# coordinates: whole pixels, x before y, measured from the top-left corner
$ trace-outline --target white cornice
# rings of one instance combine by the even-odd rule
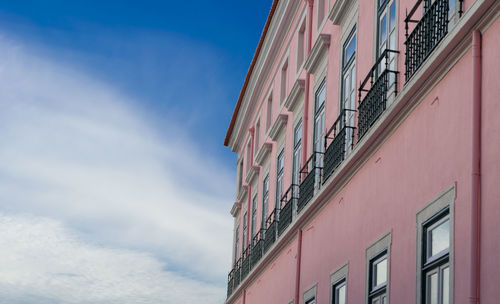
[[[328,18],[334,23],[332,24],[340,25],[345,17],[348,16],[348,13],[352,7],[356,4],[357,4],[357,1],[349,0],[336,0],[329,13]]]
[[[261,167],[253,165],[248,171],[245,180],[248,183],[246,184],[251,184],[251,183],[253,180],[258,174],[260,170],[260,168]]]
[[[288,115],[286,114],[279,114],[275,122],[272,126],[269,132],[270,139],[271,138],[275,142],[279,135],[286,125],[288,119]]]
[[[234,202],[232,207],[230,211],[230,214],[234,217],[236,217],[238,215],[239,211],[241,208],[241,202],[237,201],[238,202]]]
[[[290,111],[292,111],[302,95],[304,91],[305,87],[305,80],[303,79],[298,78],[295,82],[291,90],[284,103],[285,108],[286,108]]]
[[[330,34],[320,34],[317,39],[305,63],[304,68],[310,73],[314,73],[319,64],[321,59],[327,55],[328,48],[330,44]]]
[[[238,193],[237,197],[237,201],[240,202],[242,201],[245,196],[247,192],[247,187],[249,186],[245,184],[243,185],[242,185]]]
[[[268,142],[267,142],[263,144],[259,150],[256,155],[255,161],[258,165],[262,165],[266,157],[270,152],[272,148],[272,144]]]
[[[288,31],[289,31],[294,18],[302,1],[293,1],[279,1],[275,14],[270,24],[268,32],[264,40],[262,48],[252,73],[238,114],[233,132],[229,140],[229,147],[236,152],[236,148],[244,132],[240,132],[247,129],[245,125],[249,123],[251,112],[247,109],[259,102],[258,98],[265,82],[268,77],[281,48],[284,44],[284,40]]]

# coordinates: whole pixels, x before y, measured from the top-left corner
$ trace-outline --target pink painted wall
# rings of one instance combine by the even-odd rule
[[[363,303],[365,298],[365,250],[374,241],[392,230],[390,286],[390,303],[415,303],[416,212],[452,184],[456,184],[454,247],[454,298],[456,304],[469,303],[470,269],[470,215],[472,135],[472,57],[469,49],[439,83],[428,93],[410,115],[363,166],[349,182],[304,229],[303,238],[300,295],[314,284],[318,284],[317,303],[329,303],[329,274],[349,261],[348,290],[349,303]],[[500,273],[500,233],[497,228],[500,215],[500,122],[499,118],[500,72],[500,22],[498,18],[483,35],[483,95],[482,214],[481,257],[482,303],[496,303],[500,295],[500,289],[493,284]],[[246,304],[261,303],[288,303],[293,297],[297,246],[294,240],[247,289]],[[302,20],[303,13],[296,15],[283,45],[258,97],[261,102],[251,113],[251,122],[255,121],[260,110],[260,146],[268,139],[264,138],[268,88],[273,86],[273,123],[280,112],[280,74],[283,55],[289,52],[287,86],[288,93],[296,78],[297,31]],[[361,1],[358,9],[356,70],[356,83],[362,81],[373,64],[374,1]],[[329,129],[338,116],[340,36],[341,28],[328,21],[322,32],[332,35],[328,56],[326,116],[325,127]],[[404,86],[404,23],[405,11],[414,5],[414,0],[400,0],[397,5],[398,43],[400,54],[398,58],[398,90]],[[292,164],[293,116],[285,109],[281,109],[289,116],[286,128],[284,191],[290,185]],[[278,148],[274,142],[270,154],[269,213],[274,207],[276,192],[276,159]],[[265,171],[261,168],[252,196],[257,190],[257,230],[261,227],[262,185]],[[311,152],[312,122],[310,118],[307,156]],[[316,8],[313,15],[312,37],[316,37]],[[309,114],[313,113],[314,93],[311,88]],[[246,141],[240,145],[240,155],[246,155]],[[472,0],[466,0],[464,8],[470,7]],[[302,71],[299,78],[304,78],[306,72]],[[301,0],[301,12],[306,2]]]

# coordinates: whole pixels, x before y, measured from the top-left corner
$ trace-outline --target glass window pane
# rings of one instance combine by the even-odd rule
[[[395,28],[395,3],[393,2],[390,8],[390,29],[393,30],[391,29]]]
[[[356,35],[353,35],[352,39],[347,46],[344,51],[344,66],[346,65],[354,54],[356,47]]]
[[[385,14],[384,14],[380,22],[379,27],[380,34],[379,39],[379,45],[382,45],[383,42],[385,42],[387,34],[387,29],[386,18]]]
[[[427,288],[426,293],[427,291],[426,299],[427,299],[426,303],[429,304],[438,304],[438,273],[435,272],[427,275]]]
[[[335,304],[345,304],[346,302],[346,286],[345,284],[338,288],[337,293],[337,303]]]
[[[447,267],[442,270],[442,300],[442,304],[449,304],[449,286],[450,282],[449,281],[449,267]]]
[[[378,286],[386,282],[387,280],[387,259],[383,259],[375,265],[375,282],[374,286]]]
[[[431,257],[449,248],[450,237],[449,224],[449,220],[445,221],[438,226],[434,228],[430,231],[431,242],[430,243],[431,248],[430,249],[430,257]]]

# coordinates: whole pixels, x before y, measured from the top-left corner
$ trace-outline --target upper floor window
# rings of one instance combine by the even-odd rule
[[[283,185],[284,165],[284,148],[280,153],[277,159],[277,174],[276,195],[276,208],[279,208],[281,199],[283,194]]]
[[[356,53],[356,36],[355,32],[356,28],[354,27],[343,46],[342,65],[342,88],[340,110],[355,110],[356,82],[356,65],[355,61]],[[352,148],[353,134],[353,129],[348,128],[346,131],[346,153],[350,152]],[[346,111],[346,125],[351,126],[355,125],[355,111]]]
[[[396,0],[378,0],[378,12],[377,16],[378,20],[377,29],[377,50],[376,54],[377,58],[383,54],[386,49],[397,51],[396,40],[397,36],[396,17]],[[396,54],[392,52],[388,54],[389,58],[389,62],[386,62],[385,57],[380,63],[378,69],[379,76],[385,69],[387,65],[390,70],[396,71]],[[395,82],[395,73],[389,73],[389,89]]]
[[[270,94],[267,101],[266,126],[266,132],[268,131],[271,125],[272,119],[272,93],[270,93]]]
[[[247,144],[247,148],[246,159],[247,163],[246,164],[247,168],[247,172],[249,171],[252,165],[251,154],[251,140],[249,140]]]
[[[238,192],[240,192],[242,187],[242,183],[243,167],[243,160],[241,160],[238,165]]]
[[[268,210],[269,188],[269,174],[267,174],[263,181],[263,194],[262,213],[261,225],[264,229],[265,228],[266,224]]]
[[[318,28],[321,26],[324,20],[325,16],[325,4],[326,0],[318,0],[317,3],[317,10],[318,22]]]
[[[258,120],[255,128],[254,139],[254,156],[260,147],[259,144],[260,144],[259,139],[260,141],[260,120]]]
[[[234,252],[234,263],[236,263],[238,259],[238,254],[239,234],[239,226],[237,226],[235,232]]]
[[[281,72],[281,88],[280,103],[283,103],[284,99],[285,100],[287,92],[287,83],[288,65],[288,60],[286,60],[282,67]]]
[[[292,183],[296,185],[300,185],[300,181],[301,159],[301,152],[302,145],[301,147],[302,131],[302,121],[299,121],[295,127],[294,130],[294,143],[293,150],[292,179]]]
[[[297,50],[297,71],[299,71],[302,66],[304,62],[306,50],[305,52],[305,42],[306,24],[306,20],[304,20],[300,28],[299,29],[298,35]]]
[[[319,168],[323,168],[323,159],[324,145],[325,125],[324,127],[325,119],[325,111],[326,89],[325,82],[326,84],[326,79],[324,79],[316,91],[315,96],[315,109],[314,124],[313,147],[313,152],[320,152],[316,157],[314,161],[315,181],[315,187],[319,187],[320,183],[320,174],[321,172]]]
[[[422,266],[422,303],[427,304],[448,304],[450,301],[450,267],[449,262],[450,240],[450,221],[448,208],[447,208],[423,224],[423,242],[422,246],[423,250],[422,259],[423,257]]]
[[[388,273],[388,269],[387,252],[385,251],[370,261],[369,276],[369,304],[383,304],[387,303],[387,290],[386,292]]]
[[[256,194],[253,198],[252,203],[251,222],[251,239],[252,237],[252,240],[256,233],[256,229],[257,213],[257,196]]]
[[[246,246],[247,230],[247,212],[245,212],[243,218],[243,227],[242,244],[242,249],[244,250]]]

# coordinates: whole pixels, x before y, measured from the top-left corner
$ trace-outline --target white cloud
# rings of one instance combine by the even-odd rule
[[[223,286],[230,260],[231,220],[227,213],[233,187],[231,174],[215,161],[209,157],[174,125],[168,130],[156,131],[148,121],[147,111],[141,110],[139,101],[131,100],[108,87],[73,69],[59,65],[50,60],[38,58],[18,44],[1,38],[0,46],[0,211],[10,215],[29,214],[52,219],[81,234],[84,239],[114,247],[146,252],[168,263],[169,267],[200,281],[212,282],[215,291]],[[146,271],[159,267],[154,260],[124,252],[120,263],[129,258],[143,261]],[[61,258],[76,264],[71,251],[61,247]],[[95,249],[97,255],[101,254],[98,248],[87,247],[81,239],[79,245],[90,253]],[[167,288],[173,298],[182,288]],[[104,260],[116,252],[102,249]],[[81,277],[75,276],[67,283],[78,285]],[[0,288],[4,292],[7,279],[4,274]],[[27,281],[21,285],[34,283],[37,279],[25,277]],[[183,284],[183,280],[176,279],[169,284]],[[60,234],[49,222],[48,227]],[[78,245],[68,244],[73,251]],[[132,300],[124,303],[143,303]],[[4,236],[0,234],[0,242],[4,242]],[[65,298],[62,302],[73,303]],[[35,268],[36,261],[29,264]]]
[[[223,288],[215,288],[207,284],[184,278],[174,273],[162,270],[163,264],[149,255],[128,250],[106,248],[84,242],[64,228],[60,223],[48,219],[23,216],[10,216],[0,215],[0,230],[2,234],[0,241],[0,269],[0,303],[11,303],[134,303],[196,303],[201,302],[214,303],[221,302]]]

